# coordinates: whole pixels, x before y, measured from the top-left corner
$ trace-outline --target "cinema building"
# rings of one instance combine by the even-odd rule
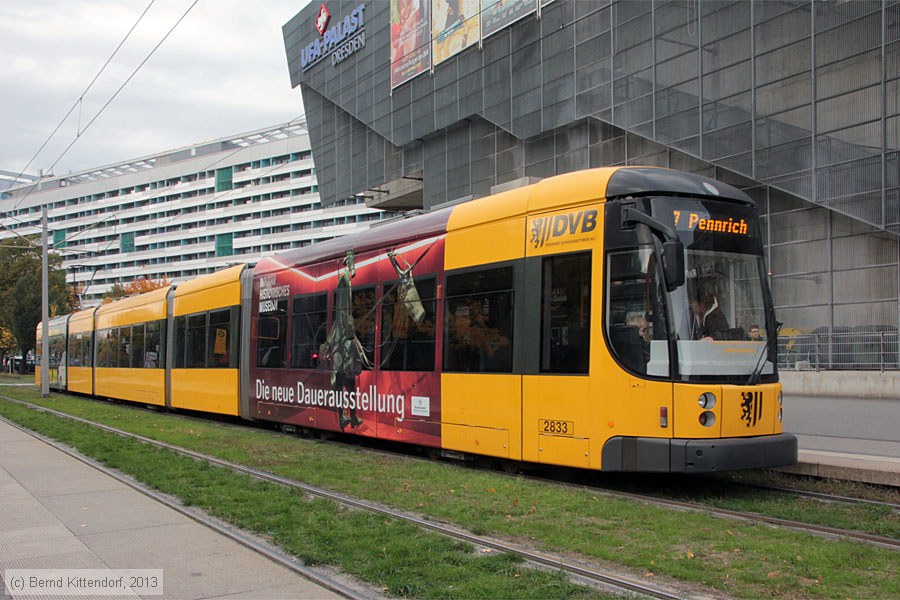
[[[843,2],[786,1],[490,0],[315,0],[282,28],[292,85],[301,87],[323,208],[361,197],[371,208],[426,211],[445,204],[485,196],[502,187],[596,166],[655,165],[699,173],[736,185],[754,198],[762,215],[771,280],[779,320],[792,330],[829,332],[852,328],[896,330],[898,323],[898,234],[900,230],[900,2],[884,0]]]

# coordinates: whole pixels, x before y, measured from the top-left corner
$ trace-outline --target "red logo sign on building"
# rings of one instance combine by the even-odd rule
[[[324,2],[320,7],[315,19],[315,26],[320,35],[324,35],[328,25],[330,18],[330,14],[326,7]]]

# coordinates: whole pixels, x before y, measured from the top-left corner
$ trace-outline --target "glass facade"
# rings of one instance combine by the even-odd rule
[[[326,60],[305,72],[300,68],[299,51],[320,36],[311,23],[318,4],[307,7],[283,27],[292,84],[301,87],[324,205],[402,178],[421,179],[425,209],[456,199],[489,195],[492,186],[526,177],[543,177],[600,165],[657,165],[706,174],[745,189],[758,201],[766,243],[766,260],[780,320],[796,329],[898,324],[898,234],[900,230],[900,0],[858,0],[851,2],[708,0],[554,1],[395,87],[391,84],[390,2],[365,1],[366,45],[338,64]],[[360,1],[327,3],[333,17],[354,11]]]

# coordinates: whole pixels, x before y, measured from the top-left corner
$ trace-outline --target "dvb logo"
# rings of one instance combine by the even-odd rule
[[[596,229],[598,212],[595,208],[570,213],[538,218],[532,221],[530,241],[534,248],[539,248],[556,239],[589,233]]]

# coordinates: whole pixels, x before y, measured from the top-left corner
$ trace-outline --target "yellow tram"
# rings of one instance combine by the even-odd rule
[[[90,308],[72,314],[68,322],[67,377],[67,387],[68,391],[89,395],[94,394],[93,351],[94,318],[97,308]]]
[[[94,366],[95,396],[133,401],[153,405],[164,406],[166,370],[160,359],[165,347],[164,335],[168,313],[166,297],[171,286],[167,286],[156,290],[103,305],[97,309],[95,317],[95,335]]]
[[[700,176],[661,168],[615,167],[564,174],[530,185],[263,259],[253,267],[236,266],[173,286],[73,315],[67,322],[69,346],[70,389],[99,396],[276,422],[292,428],[324,429],[435,448],[452,455],[474,455],[607,471],[696,472],[778,466],[796,463],[797,439],[782,428],[781,388],[776,367],[776,327],[756,209],[749,196],[729,185]],[[92,326],[96,343],[87,355],[71,350]],[[93,368],[93,392],[80,370]],[[751,340],[748,331],[759,328],[764,338]]]
[[[172,293],[172,331],[170,336],[173,341],[169,367],[171,376],[168,398],[170,407],[230,415],[239,415],[238,344],[241,296],[241,275],[245,267],[239,265],[180,284]]]

